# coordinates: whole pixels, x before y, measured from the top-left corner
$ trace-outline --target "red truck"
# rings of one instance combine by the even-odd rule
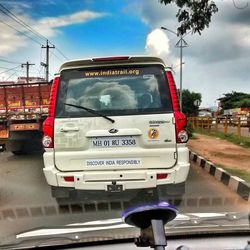
[[[24,154],[36,150],[41,150],[42,148],[41,142],[42,134],[42,124],[46,117],[47,117],[51,83],[45,82],[35,82],[37,83],[21,84],[1,84],[0,87],[0,149],[2,152],[5,148],[15,154]]]

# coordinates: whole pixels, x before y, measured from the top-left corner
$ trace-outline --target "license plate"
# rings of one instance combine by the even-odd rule
[[[123,190],[123,186],[121,185],[114,184],[110,185],[107,185],[107,191],[110,192],[122,192]]]
[[[126,136],[124,137],[101,137],[91,138],[91,147],[95,148],[102,147],[135,147],[137,143],[136,144],[136,139],[132,136]]]

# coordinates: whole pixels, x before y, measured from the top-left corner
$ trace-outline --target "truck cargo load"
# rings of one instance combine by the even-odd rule
[[[42,149],[41,145],[42,131],[42,123],[47,116],[48,110],[50,91],[51,84],[47,82],[35,82],[37,83],[21,84],[12,83],[10,84],[0,84],[0,150],[4,150],[6,148],[16,154],[27,153],[34,150],[38,150]]]

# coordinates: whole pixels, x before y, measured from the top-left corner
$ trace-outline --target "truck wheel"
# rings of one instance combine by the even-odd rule
[[[3,152],[5,149],[5,145],[0,145],[0,152]]]

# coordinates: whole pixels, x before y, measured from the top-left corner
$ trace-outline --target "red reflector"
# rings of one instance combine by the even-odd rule
[[[122,56],[118,57],[109,57],[97,58],[93,58],[92,61],[115,61],[124,60],[128,60],[129,58],[129,56]]]
[[[166,173],[161,173],[157,174],[157,180],[162,179],[166,179],[168,176],[168,174]]]
[[[177,125],[180,130],[183,129],[185,129],[187,125],[187,119],[185,115],[181,112],[176,111],[175,113],[174,111],[174,115],[176,122]]]
[[[55,77],[54,81],[53,81],[50,94],[49,107],[48,116],[50,117],[54,117],[55,113],[56,101],[58,89],[60,79],[59,77]]]
[[[74,177],[72,176],[64,176],[64,180],[67,182],[74,182]]]
[[[171,97],[172,101],[173,109],[175,111],[180,111],[180,107],[178,95],[174,79],[172,73],[168,71],[167,73],[166,71],[166,75],[169,87]]]

